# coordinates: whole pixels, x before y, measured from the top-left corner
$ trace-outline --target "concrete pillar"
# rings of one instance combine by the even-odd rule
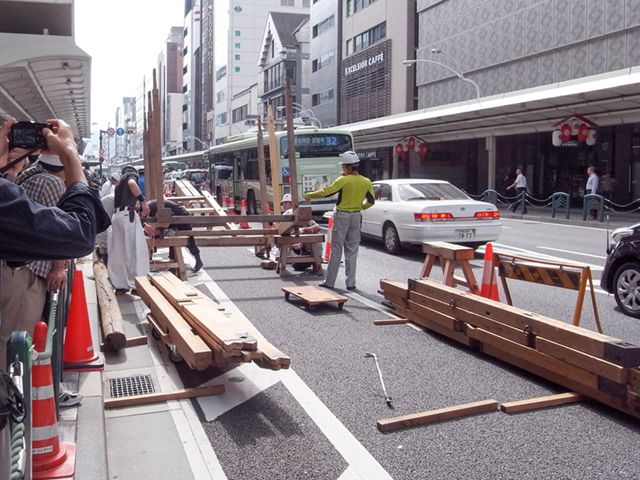
[[[496,140],[495,136],[486,137],[487,163],[487,189],[495,189],[496,165]]]

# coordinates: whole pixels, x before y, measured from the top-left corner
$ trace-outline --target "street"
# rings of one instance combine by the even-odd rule
[[[309,312],[294,301],[285,303],[280,287],[290,283],[319,283],[320,277],[295,273],[283,281],[270,271],[259,270],[255,256],[246,248],[202,249],[206,272],[190,281],[205,293],[213,296],[229,309],[237,307],[271,342],[292,357],[292,371],[267,372],[246,364],[225,374],[224,378],[239,390],[228,393],[224,404],[193,399],[203,428],[228,479],[252,478],[279,479],[391,478],[400,479],[455,478],[637,478],[637,460],[629,446],[637,443],[638,428],[634,420],[591,401],[512,416],[498,412],[384,434],[375,428],[378,419],[487,399],[510,401],[557,393],[565,390],[411,325],[373,326],[374,319],[388,318],[377,291],[380,277],[403,281],[418,274],[424,256],[414,250],[390,257],[378,243],[366,242],[360,247],[357,290],[341,312],[331,305]],[[505,219],[505,228],[495,248],[558,259],[591,264],[597,290],[606,247],[606,230]],[[514,305],[569,322],[575,305],[576,292],[521,282],[510,281]],[[640,344],[640,323],[616,311],[614,298],[598,290],[597,300],[605,334]],[[192,372],[183,365],[178,367],[185,384],[191,386],[209,381],[224,372]],[[389,394],[393,397],[394,411],[386,406],[373,360],[364,356],[364,351],[377,354]],[[585,302],[582,325],[594,330],[593,316],[589,302]],[[481,260],[473,261],[476,278],[481,277]],[[343,286],[344,276],[339,274],[337,286]]]

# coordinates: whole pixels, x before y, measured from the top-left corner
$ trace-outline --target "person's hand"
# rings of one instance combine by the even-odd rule
[[[148,205],[146,201],[144,201],[140,203],[141,212],[140,217],[143,219],[148,217],[150,213],[150,210]]]
[[[305,193],[304,196],[305,201],[310,201],[311,198],[310,197],[308,193]]]
[[[52,269],[47,277],[47,286],[48,292],[52,293],[60,289],[64,288],[67,280],[67,274],[65,269]]]
[[[67,123],[62,120],[56,119],[49,119],[45,122],[53,126],[53,131],[48,128],[44,128],[42,132],[47,141],[48,149],[51,152],[59,156],[63,164],[69,153],[77,154],[76,144],[73,131],[71,127]]]
[[[5,120],[3,124],[0,128],[0,167],[5,166],[8,161],[9,147],[8,137],[12,125],[16,123],[16,121],[13,117],[9,119]]]

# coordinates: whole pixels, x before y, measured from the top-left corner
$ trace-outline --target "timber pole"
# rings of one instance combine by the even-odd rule
[[[287,130],[288,152],[289,166],[290,182],[292,201],[292,208],[294,212],[299,207],[299,196],[298,183],[297,166],[295,146],[295,138],[293,122],[293,111],[291,85],[291,80],[287,72],[285,74],[285,96],[286,118]]]
[[[267,194],[266,165],[264,150],[264,138],[261,118],[258,118],[258,130],[257,134],[258,156],[258,164],[260,188],[261,214],[266,214],[268,201]],[[263,223],[264,228],[268,228],[268,223]]]
[[[274,215],[281,215],[280,196],[280,186],[281,172],[279,164],[277,140],[275,130],[275,122],[272,104],[269,104],[268,109],[268,125],[269,143],[270,159],[272,182],[274,213]]]

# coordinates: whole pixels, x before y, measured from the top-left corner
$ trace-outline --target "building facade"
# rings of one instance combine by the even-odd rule
[[[339,92],[340,100],[339,119],[342,124],[355,122],[409,111],[414,108],[414,94],[413,73],[408,71],[402,62],[414,55],[415,43],[415,1],[407,0],[346,0],[341,12],[342,20],[341,46],[342,56],[340,67]],[[313,107],[332,101],[330,91],[323,91],[314,98]],[[316,25],[318,35],[327,27],[324,21]],[[325,22],[332,22],[328,17]]]
[[[311,66],[310,79],[310,93],[316,100],[312,110],[316,118],[326,127],[338,125],[339,121],[339,67],[342,57],[341,43],[342,33],[342,0],[317,0],[312,3],[310,11],[310,24],[312,28],[312,37],[310,43]],[[325,22],[321,32],[319,26]],[[325,101],[320,101],[321,96]]]
[[[182,91],[183,95],[182,126],[182,142],[183,152],[202,150],[204,142],[202,129],[203,125],[202,105],[202,72],[203,64],[202,60],[201,35],[202,0],[185,0],[185,12],[183,36],[183,44]]]
[[[258,59],[259,71],[257,89],[261,106],[258,110],[258,115],[265,116],[270,103],[274,109],[274,114],[276,118],[285,116],[285,73],[290,80],[294,115],[300,118],[308,118],[313,115],[310,110],[309,75],[310,67],[309,40],[310,34],[309,15],[277,12],[273,12],[268,16],[262,42],[263,46]],[[246,118],[246,113],[234,108],[232,121],[236,123]]]
[[[163,49],[159,56],[157,69],[161,114],[161,141],[163,154],[172,155],[182,150],[182,115],[183,95],[182,91],[183,71],[182,53],[183,47],[183,27],[172,27]]]

